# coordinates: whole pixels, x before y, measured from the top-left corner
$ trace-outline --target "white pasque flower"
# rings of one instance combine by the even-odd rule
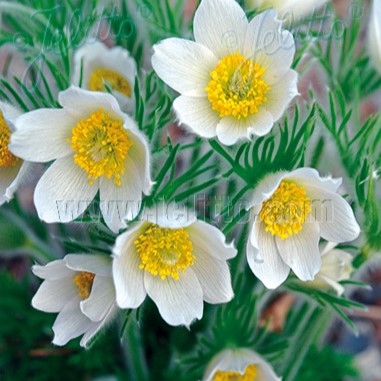
[[[27,174],[29,165],[28,163],[23,161],[11,153],[8,146],[10,141],[11,134],[15,129],[14,123],[16,118],[22,113],[12,106],[4,102],[0,102],[0,205],[11,200],[19,185],[23,180]]]
[[[223,144],[232,145],[242,138],[250,138],[253,134],[260,136],[267,134],[282,115],[291,101],[297,94],[297,73],[291,67],[295,51],[295,43],[291,33],[281,29],[281,22],[276,19],[275,11],[267,11],[255,17],[249,23],[244,12],[235,0],[202,0],[195,14],[193,26],[194,30],[195,42],[177,38],[169,38],[154,46],[152,65],[159,77],[172,88],[181,94],[174,102],[174,109],[180,122],[189,127],[191,131],[205,138],[217,137]]]
[[[229,302],[233,296],[230,273],[226,261],[236,255],[236,250],[232,244],[226,244],[225,237],[221,231],[209,224],[199,220],[187,212],[180,216],[173,213],[164,204],[145,212],[144,218],[118,237],[113,252],[113,274],[116,292],[117,305],[122,308],[137,308],[142,304],[147,294],[156,304],[163,319],[169,324],[174,326],[181,325],[189,326],[194,319],[201,319],[203,312],[203,300],[212,304]]]
[[[13,153],[26,160],[37,162],[48,162],[55,160],[39,181],[34,192],[34,201],[39,217],[46,222],[70,222],[84,212],[99,190],[100,209],[107,225],[115,232],[125,226],[124,219],[131,220],[138,214],[142,193],[149,194],[152,184],[150,177],[150,152],[146,139],[141,133],[132,119],[121,111],[118,103],[112,95],[99,92],[93,92],[72,87],[58,95],[62,109],[40,109],[24,114],[16,120],[16,132],[12,133],[10,148]]]
[[[112,279],[111,258],[103,255],[77,254],[68,254],[63,259],[51,262],[44,266],[36,265],[32,267],[33,273],[44,280],[32,300],[32,307],[45,312],[59,312],[53,326],[54,337],[53,343],[62,346],[72,339],[83,335],[80,345],[86,347],[91,339],[112,319],[117,309],[115,301],[115,291]]]
[[[381,4],[380,0],[373,0],[373,2],[371,10],[370,21],[368,29],[368,42],[369,50],[377,70],[381,73]]]
[[[313,13],[324,5],[329,0],[246,0],[246,8],[251,9],[256,9],[260,11],[263,11],[271,8],[275,10],[281,18],[291,23]]]
[[[249,349],[242,348],[240,349],[226,349],[215,356],[207,368],[204,376],[203,381],[228,381],[232,380],[251,381],[281,381],[272,368],[263,358],[253,351]]]
[[[337,192],[342,179],[322,178],[314,168],[300,168],[290,172],[280,172],[269,175],[260,182],[254,192],[250,205],[254,219],[247,245],[247,260],[253,272],[264,284],[268,288],[275,288],[285,281],[291,268],[297,277],[303,281],[313,280],[321,267],[321,255],[319,249],[320,237],[335,243],[351,241],[358,237],[360,230],[352,210],[348,203]]]
[[[321,269],[315,277],[313,281],[308,282],[308,285],[318,289],[333,288],[339,296],[343,294],[345,290],[343,286],[338,282],[349,279],[353,271],[352,261],[353,259],[352,255],[340,249],[336,249],[337,243],[327,242],[323,248],[321,244],[321,256],[322,262]]]
[[[128,111],[132,111],[134,106],[134,83],[137,72],[135,60],[130,55],[128,51],[120,47],[109,48],[99,41],[87,42],[76,51],[74,55],[73,78],[72,77],[73,84],[92,91],[107,91],[106,87],[110,88],[122,108],[126,108]]]

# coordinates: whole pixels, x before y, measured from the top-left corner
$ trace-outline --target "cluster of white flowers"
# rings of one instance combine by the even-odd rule
[[[154,184],[151,178],[151,153],[148,140],[128,114],[134,107],[134,83],[137,72],[136,64],[127,51],[119,47],[109,49],[101,42],[83,45],[75,54],[72,86],[59,94],[58,101],[62,108],[34,110],[23,114],[9,105],[0,103],[1,157],[0,204],[10,200],[32,163],[51,163],[34,190],[34,202],[39,218],[48,223],[73,221],[82,215],[98,193],[103,220],[117,236],[111,257],[97,254],[70,254],[45,266],[35,265],[32,272],[44,280],[31,302],[36,309],[59,313],[53,327],[55,344],[64,345],[71,339],[83,335],[81,345],[85,346],[122,309],[137,309],[148,295],[157,306],[162,318],[169,324],[190,326],[194,320],[203,318],[203,301],[213,304],[229,302],[234,296],[227,261],[236,256],[237,251],[220,230],[190,214],[182,220],[168,211],[167,205],[157,205],[141,212],[143,195],[149,195]],[[226,146],[269,133],[297,94],[297,72],[291,69],[296,48],[292,34],[284,29],[274,10],[261,12],[250,21],[235,0],[202,0],[194,18],[194,41],[171,37],[154,46],[151,65],[162,80],[181,95],[172,104],[178,120],[192,132],[203,138],[216,138]],[[352,256],[334,247],[338,244],[355,240],[361,232],[350,205],[338,192],[342,180],[322,176],[313,168],[299,168],[289,172],[271,173],[256,185],[250,200],[251,227],[246,246],[247,262],[255,276],[269,289],[277,288],[286,280],[291,270],[302,281],[313,287],[332,287],[340,295],[344,290],[339,281],[350,277]],[[247,349],[225,350],[213,360],[205,375],[205,380],[228,380],[239,374],[242,380],[279,380],[268,364],[258,355]],[[290,7],[303,13],[324,1],[297,2],[280,2],[256,1],[253,6],[267,8],[272,7],[284,12]],[[381,67],[380,51],[380,2],[375,1],[373,7],[371,48]],[[321,238],[329,243],[323,250]]]

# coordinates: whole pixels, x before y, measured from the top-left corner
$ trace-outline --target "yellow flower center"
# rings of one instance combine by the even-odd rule
[[[255,381],[257,377],[257,368],[253,363],[246,368],[244,375],[238,372],[230,371],[217,371],[214,376],[213,381]]]
[[[278,188],[271,197],[270,199],[263,203],[259,216],[266,225],[266,232],[271,232],[272,235],[276,235],[282,239],[282,240],[294,234],[298,234],[302,230],[303,224],[311,211],[311,202],[309,197],[306,197],[306,192],[303,186],[300,187],[293,183],[282,181]]]
[[[258,112],[258,107],[267,102],[266,93],[271,89],[262,78],[266,69],[250,59],[246,59],[243,55],[239,55],[237,51],[234,55],[227,56],[221,59],[215,69],[210,73],[211,79],[206,88],[207,95],[213,109],[218,112],[221,118],[228,116],[232,116],[238,119],[245,118]]]
[[[73,279],[73,281],[77,286],[79,290],[79,294],[84,300],[88,298],[89,297],[91,292],[95,274],[88,272],[83,272],[85,271],[78,273]]]
[[[8,146],[10,139],[11,131],[4,118],[2,111],[0,109],[0,166],[4,167],[15,166],[18,162],[19,159],[15,156],[9,151]]]
[[[125,160],[128,152],[133,143],[128,137],[128,133],[124,127],[122,121],[112,119],[109,114],[100,109],[93,113],[86,119],[81,120],[72,130],[72,136],[69,140],[72,149],[76,152],[74,156],[74,160],[76,164],[87,172],[90,180],[90,184],[93,184],[93,180],[103,175],[108,179],[114,177],[115,184],[121,186],[121,177],[125,171]]]
[[[168,276],[178,280],[180,269],[183,273],[187,267],[193,265],[195,257],[192,254],[193,248],[192,243],[189,239],[189,234],[182,228],[178,229],[164,228],[158,226],[153,223],[149,228],[134,241],[134,243],[141,260],[140,269],[144,269],[155,276],[159,275],[163,281]]]
[[[129,97],[130,97],[131,93],[131,87],[129,83],[126,78],[116,71],[110,69],[102,68],[96,68],[91,74],[88,82],[88,86],[91,91],[101,91],[105,93],[106,89],[105,85],[110,87],[114,90]]]

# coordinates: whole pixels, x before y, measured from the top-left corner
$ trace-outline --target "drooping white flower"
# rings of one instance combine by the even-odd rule
[[[135,61],[130,55],[128,51],[120,47],[109,48],[99,41],[95,41],[86,43],[77,50],[74,55],[73,78],[73,84],[92,91],[106,91],[106,87],[109,87],[118,101],[121,107],[131,112],[134,106],[134,83],[137,71]]]
[[[335,243],[351,241],[358,237],[360,230],[350,206],[337,192],[342,179],[321,178],[317,171],[311,168],[300,168],[290,172],[280,172],[269,175],[259,183],[254,192],[251,202],[251,211],[253,215],[253,222],[250,235],[247,244],[247,260],[253,272],[264,284],[268,288],[276,288],[286,279],[291,268],[297,277],[303,281],[313,280],[321,267],[321,257],[319,249],[319,243],[320,237]]]
[[[336,249],[337,243],[328,242],[321,250],[321,256],[322,262],[321,269],[315,277],[313,281],[307,282],[310,286],[321,289],[328,288],[333,288],[339,296],[343,294],[345,290],[343,286],[338,282],[349,279],[353,271],[352,261],[353,259],[352,255],[342,250]]]
[[[302,18],[306,16],[311,15],[325,4],[329,0],[246,0],[246,8],[251,10],[252,9],[256,9],[262,11],[273,8],[281,18],[291,24],[298,21]]]
[[[39,217],[46,222],[70,222],[84,212],[99,190],[100,208],[105,222],[115,232],[125,226],[124,219],[131,220],[138,214],[142,193],[149,194],[152,184],[150,177],[150,153],[146,139],[139,131],[134,121],[121,111],[116,99],[110,94],[89,91],[73,87],[58,94],[62,109],[40,109],[24,114],[16,120],[17,131],[12,134],[10,148],[13,153],[27,161],[42,162],[55,161],[44,174],[38,183],[34,195],[34,201]]]
[[[371,55],[377,70],[381,73],[381,2],[378,0],[373,0],[371,11],[370,20],[368,31],[368,41],[369,51]]]
[[[72,339],[83,335],[80,345],[86,348],[90,341],[113,317],[117,309],[115,301],[115,291],[112,279],[111,258],[99,255],[77,254],[70,254],[65,256],[63,260],[56,260],[44,266],[34,265],[32,269],[33,273],[44,280],[32,300],[33,307],[44,312],[59,312],[53,327],[54,336],[53,343],[62,346]]]
[[[235,0],[202,0],[196,12],[193,25],[194,29],[195,42],[177,38],[169,38],[154,46],[152,65],[159,77],[168,85],[181,94],[174,102],[174,109],[180,122],[189,127],[191,131],[205,138],[217,137],[223,144],[232,145],[242,138],[249,138],[254,134],[260,136],[267,134],[282,115],[292,99],[297,95],[297,73],[291,67],[295,51],[294,39],[290,32],[281,30],[281,22],[276,19],[275,11],[267,11],[257,16],[249,23],[244,12]]]
[[[203,312],[203,300],[212,304],[229,302],[233,296],[230,273],[226,261],[236,255],[236,250],[233,246],[225,243],[225,237],[221,231],[209,224],[197,219],[186,211],[180,214],[176,211],[171,210],[165,205],[161,204],[155,208],[148,211],[143,215],[142,220],[118,237],[113,252],[113,272],[117,304],[122,308],[137,308],[142,304],[147,294],[156,304],[163,319],[169,324],[174,326],[181,325],[189,326],[194,319],[201,319]]]
[[[15,129],[14,123],[16,118],[22,113],[12,106],[4,102],[0,102],[0,205],[11,200],[19,185],[28,173],[29,164],[25,162],[11,153],[8,146],[9,144],[11,134]]]
[[[232,380],[251,381],[282,381],[276,375],[270,364],[266,362],[263,358],[253,351],[249,349],[240,348],[242,349],[226,349],[215,356],[207,368],[204,376],[203,381],[228,381]]]

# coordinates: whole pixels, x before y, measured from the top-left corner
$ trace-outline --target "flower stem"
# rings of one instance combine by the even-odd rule
[[[248,175],[247,174],[239,164],[231,157],[219,143],[215,140],[209,139],[209,143],[214,150],[216,152],[221,156],[227,161],[228,161],[232,168],[234,172],[244,180],[247,184],[251,184],[252,182]]]
[[[122,338],[122,344],[124,349],[126,361],[128,369],[129,381],[148,381],[148,370],[144,352],[142,344],[142,340],[140,330],[137,322],[135,318],[131,318],[128,322],[126,328],[125,333]]]
[[[285,362],[286,368],[283,373],[283,381],[293,381],[298,373],[309,350],[314,343],[318,343],[321,339],[332,318],[332,311],[329,309],[324,309],[311,303],[303,321],[302,320],[298,326],[298,331],[294,337],[293,342],[303,343],[302,347],[296,347],[289,351],[288,357]]]

